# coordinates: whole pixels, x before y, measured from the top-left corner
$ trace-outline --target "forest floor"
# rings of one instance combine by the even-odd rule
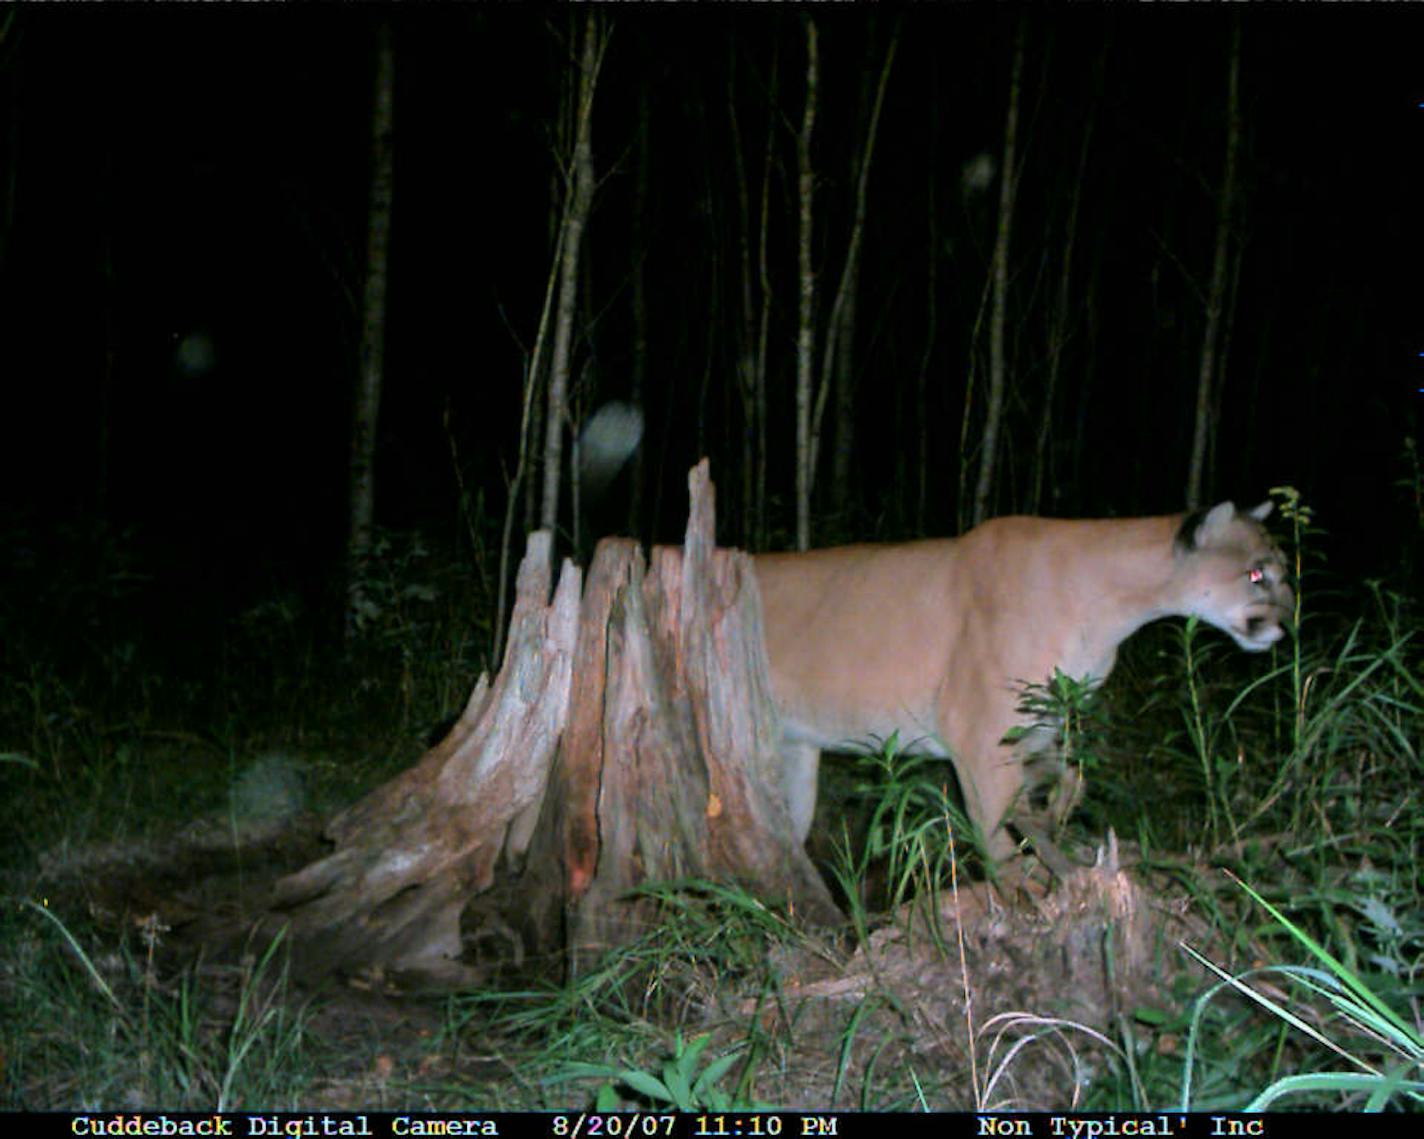
[[[737,1057],[691,1106],[709,1108],[763,1104],[791,1110],[1024,1110],[1147,1106],[1153,1097],[1138,1070],[1178,1066],[1182,1035],[1172,1024],[1182,985],[1199,990],[1208,977],[1180,948],[1184,940],[1203,948],[1212,936],[1206,923],[1191,921],[1187,900],[1132,869],[1130,851],[1098,850],[1098,862],[1057,883],[1029,857],[1005,866],[994,883],[969,877],[877,913],[862,908],[844,930],[806,931],[788,923],[738,927],[737,915],[708,900],[693,923],[686,910],[624,954],[620,967],[561,981],[558,963],[521,960],[516,968],[498,930],[466,930],[470,963],[488,962],[489,983],[478,992],[433,992],[394,976],[329,977],[314,987],[286,976],[282,947],[214,943],[214,929],[239,930],[266,910],[272,883],[321,854],[320,819],[304,815],[238,836],[220,822],[191,824],[170,838],[55,853],[44,868],[46,905],[56,914],[87,914],[82,953],[127,1022],[137,1024],[136,1004],[189,1009],[195,1052],[246,1031],[286,1058],[294,1082],[262,1085],[285,1101],[232,1103],[247,1109],[547,1109],[590,1107],[602,1087],[623,1106],[669,1107],[634,1093],[620,1073],[664,1071],[686,1056],[686,1041],[708,1036],[698,1071],[723,1054]],[[30,1071],[20,1099],[29,1107],[77,1107],[47,1072]],[[194,1106],[144,1101],[160,1087],[137,1073],[106,1107]]]

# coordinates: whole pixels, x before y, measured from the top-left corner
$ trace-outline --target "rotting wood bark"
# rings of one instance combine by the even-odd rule
[[[533,534],[521,569],[505,661],[492,685],[482,678],[454,730],[412,768],[332,820],[326,831],[336,851],[277,884],[268,930],[290,922],[297,962],[305,971],[358,970],[413,974],[438,983],[470,982],[487,972],[468,931],[483,925],[500,931],[517,959],[554,952],[575,967],[638,936],[656,918],[654,901],[634,891],[645,883],[692,878],[739,881],[763,899],[824,925],[841,921],[824,884],[793,835],[783,796],[759,598],[748,554],[715,548],[713,494],[705,460],[690,476],[692,503],[685,548],[655,548],[647,569],[639,545],[623,538],[601,542],[580,599],[580,572],[566,561],[553,600],[549,602],[548,535]]]
[[[276,884],[272,924],[289,921],[299,964],[309,970],[392,967],[440,977],[460,975],[460,916],[470,896],[488,890],[508,836],[511,860],[516,860],[531,816],[543,796],[547,772],[565,720],[577,625],[580,572],[566,561],[553,600],[549,600],[549,535],[541,531],[531,536],[519,574],[505,662],[493,684],[482,676],[453,730],[416,765],[331,820],[325,831],[335,852]]]

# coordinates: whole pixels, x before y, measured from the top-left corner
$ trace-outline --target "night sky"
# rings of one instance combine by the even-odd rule
[[[1294,483],[1316,507],[1340,567],[1388,574],[1414,521],[1403,450],[1424,419],[1419,220],[1424,149],[1424,11],[1408,8],[1128,8],[605,8],[613,32],[597,96],[593,151],[601,180],[590,230],[575,366],[582,408],[629,394],[631,265],[642,256],[649,289],[649,504],[643,535],[675,539],[683,524],[686,468],[710,453],[726,539],[733,540],[742,422],[732,377],[737,331],[736,207],[728,108],[734,106],[756,192],[771,106],[775,107],[770,256],[777,301],[770,345],[775,535],[791,528],[795,137],[804,95],[804,15],[821,25],[822,98],[816,141],[821,317],[841,268],[865,101],[898,20],[899,45],[871,177],[857,339],[856,511],[845,536],[909,537],[904,488],[918,459],[906,416],[914,375],[929,361],[930,533],[953,532],[963,394],[992,247],[995,198],[963,191],[965,164],[1000,149],[1015,21],[1025,19],[1022,176],[1012,251],[1008,448],[1028,453],[1042,406],[1047,328],[1085,126],[1093,127],[1076,234],[1069,338],[1055,410],[1055,473],[1047,513],[1123,516],[1181,509],[1222,159],[1231,19],[1242,19],[1243,257],[1235,296],[1212,496],[1256,503],[1275,483]],[[245,566],[307,584],[339,561],[364,243],[376,8],[7,10],[0,45],[0,463],[0,520],[41,564],[59,527],[124,532],[150,570],[240,589]],[[385,391],[378,456],[378,523],[458,533],[446,411],[466,481],[497,519],[515,454],[523,351],[533,341],[550,255],[560,105],[584,9],[456,7],[392,10],[396,53],[396,168]],[[632,217],[640,101],[650,106],[649,202],[639,228]],[[212,366],[188,374],[173,349],[196,332],[213,344]],[[1022,509],[1025,469],[1010,464],[996,502],[1001,513]],[[927,295],[931,258],[937,258],[933,340]]]

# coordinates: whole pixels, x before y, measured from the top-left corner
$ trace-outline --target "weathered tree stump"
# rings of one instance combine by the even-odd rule
[[[482,677],[455,729],[412,768],[332,820],[326,831],[335,851],[278,883],[268,928],[290,922],[297,962],[308,970],[363,969],[413,973],[438,981],[466,981],[481,975],[478,943],[462,935],[476,912],[505,932],[515,955],[558,951],[572,964],[633,939],[652,917],[653,902],[633,891],[643,883],[691,878],[738,880],[765,900],[826,924],[841,917],[792,831],[783,794],[758,592],[748,555],[714,548],[713,492],[705,460],[690,475],[691,507],[685,548],[655,548],[647,571],[637,543],[609,539],[598,546],[580,602],[580,572],[566,562],[551,602],[548,533],[533,534],[521,567],[505,660],[493,685]]]

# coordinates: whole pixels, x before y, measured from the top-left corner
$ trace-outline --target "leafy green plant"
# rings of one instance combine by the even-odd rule
[[[557,1083],[575,1079],[595,1078],[604,1081],[597,1092],[595,1106],[598,1111],[614,1111],[626,1107],[630,1101],[646,1103],[655,1108],[670,1108],[682,1111],[768,1110],[771,1105],[743,1101],[720,1087],[719,1083],[742,1057],[743,1047],[730,1049],[699,1070],[699,1063],[712,1038],[705,1034],[686,1041],[679,1031],[675,1036],[672,1054],[656,1074],[636,1068],[602,1064],[571,1062],[560,1072],[548,1078],[545,1083]]]
[[[1293,558],[1294,607],[1291,630],[1291,670],[1295,733],[1293,741],[1295,751],[1299,751],[1301,744],[1301,725],[1304,718],[1304,701],[1305,693],[1303,677],[1301,632],[1304,615],[1306,536],[1317,533],[1313,523],[1314,511],[1302,501],[1298,490],[1292,486],[1284,485],[1271,488],[1270,495],[1278,502],[1282,517],[1291,523],[1292,535],[1290,547]]]
[[[1045,744],[1041,758],[1030,764],[1030,796],[1046,790],[1050,812],[1060,832],[1076,804],[1086,776],[1103,766],[1102,745],[1107,725],[1097,695],[1098,683],[1089,677],[1075,678],[1056,668],[1047,683],[1024,683],[1018,709],[1028,722],[1009,729],[1003,742],[1016,745],[1036,735]],[[1043,771],[1045,764],[1052,764],[1052,770]]]

